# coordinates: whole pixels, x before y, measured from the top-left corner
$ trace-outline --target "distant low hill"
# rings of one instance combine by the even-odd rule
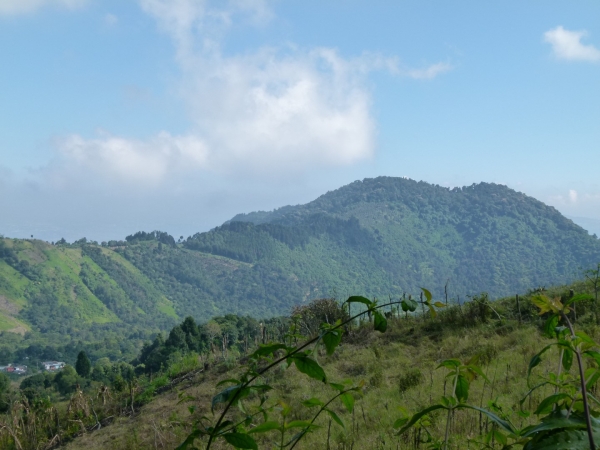
[[[188,314],[201,321],[217,315],[232,313],[264,317],[289,313],[292,306],[316,297],[356,294],[382,298],[417,292],[420,286],[430,288],[439,299],[447,282],[452,298],[485,291],[495,298],[540,286],[570,282],[600,261],[600,241],[549,206],[504,186],[484,183],[452,189],[401,178],[380,177],[356,182],[325,194],[307,205],[288,206],[272,211],[238,215],[221,226],[178,243],[166,233],[136,233],[124,241],[99,244],[83,241],[53,245],[35,240],[0,239],[0,331],[44,333],[59,342],[64,336],[86,340],[106,335],[127,336],[132,341],[145,338],[150,330],[167,330]]]

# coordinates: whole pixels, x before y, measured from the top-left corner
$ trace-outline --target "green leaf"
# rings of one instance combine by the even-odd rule
[[[342,337],[342,331],[340,329],[332,331],[327,331],[322,337],[323,342],[326,348],[327,355],[333,354],[336,348],[341,341]]]
[[[269,431],[279,429],[281,425],[277,422],[273,421],[269,421],[261,424],[255,427],[248,431],[248,434],[255,433],[264,433]]]
[[[534,414],[538,415],[541,414],[545,414],[551,411],[553,405],[566,398],[572,398],[568,394],[564,393],[557,393],[559,394],[554,394],[547,397],[539,404]]]
[[[550,338],[554,338],[556,333],[555,332],[555,328],[557,327],[559,320],[559,316],[557,315],[551,315],[546,321],[543,327],[544,334],[548,337]]]
[[[427,302],[430,302],[432,298],[432,295],[430,291],[424,288],[421,288],[427,300]]]
[[[599,352],[590,350],[591,351],[585,351],[583,354],[590,357],[594,359],[600,368],[600,354]]]
[[[341,384],[337,383],[330,382],[329,385],[333,388],[341,392],[345,390],[345,386]]]
[[[495,414],[485,409],[470,405],[466,404],[460,404],[455,408],[466,409],[470,409],[481,412],[487,416],[498,425],[509,433],[514,434],[517,432],[511,423],[501,418]]]
[[[405,417],[404,418],[400,418],[395,421],[393,425],[393,428],[398,428],[402,426],[407,423],[409,419]]]
[[[401,302],[402,310],[406,312],[407,310],[411,312],[417,311],[416,310],[418,306],[418,302],[415,300],[411,298],[411,299],[404,300]],[[406,307],[407,309],[404,308]]]
[[[455,395],[459,402],[463,402],[468,399],[469,391],[469,381],[462,375],[458,375],[456,383]]]
[[[299,440],[305,435],[306,435],[309,430],[305,429],[302,430],[294,435],[283,447],[283,448],[287,448],[288,447],[294,443]]]
[[[439,308],[442,308],[447,306],[447,305],[439,301],[438,301],[434,303],[434,307],[435,306]]]
[[[281,343],[277,343],[273,344],[259,344],[259,348],[253,352],[250,356],[251,358],[255,358],[267,356],[272,354],[278,350],[283,349],[288,349],[288,347]]]
[[[237,384],[241,384],[240,380],[234,379],[227,379],[219,382],[216,386],[217,387],[219,387],[224,384],[231,383]]]
[[[565,304],[567,306],[571,304],[576,302],[590,300],[594,300],[593,296],[589,294],[578,294],[571,298],[566,301]]]
[[[241,385],[235,385],[227,388],[222,391],[213,397],[212,402],[211,409],[214,410],[215,406],[220,403],[224,403],[229,402],[232,397],[237,393]]]
[[[562,364],[563,368],[567,371],[571,368],[573,360],[573,351],[569,349],[564,349],[563,351]]]
[[[589,391],[588,393],[588,399],[592,399],[596,404],[600,405],[600,400],[596,399]]]
[[[526,400],[533,392],[539,388],[544,386],[548,384],[550,384],[550,382],[546,381],[543,382],[537,385],[530,389],[526,395],[519,401],[521,407],[522,409],[523,404]],[[525,411],[520,411],[523,412]]]
[[[413,312],[417,310],[418,306],[419,303],[414,299],[410,299],[408,300],[410,307],[411,305],[411,312]]]
[[[304,406],[309,407],[319,406],[323,406],[324,404],[322,401],[317,398],[314,397],[310,399],[303,402],[302,403]]]
[[[581,331],[576,331],[575,334],[578,338],[580,338],[583,342],[594,345],[596,344],[594,340],[588,335],[585,332]]]
[[[554,343],[548,345],[535,355],[534,355],[530,361],[528,371],[527,378],[529,378],[531,373],[532,369],[539,365],[542,362],[541,355],[554,346],[558,344]]]
[[[196,438],[197,438],[203,434],[204,434],[202,430],[196,429],[193,431],[187,436],[186,440],[177,447],[176,446],[176,450],[187,450],[189,446],[193,446],[191,448],[194,448],[193,445]]]
[[[335,412],[329,409],[326,409],[327,412],[335,422],[345,429],[345,426],[343,422],[338,416]]]
[[[428,308],[430,312],[430,316],[433,318],[435,318],[437,316],[437,312],[434,307],[430,304],[427,304]]]
[[[410,420],[397,432],[397,435],[401,435],[411,427],[424,416],[428,414],[433,411],[440,409],[450,409],[445,406],[439,404],[437,405],[433,405],[420,411],[412,416]]]
[[[436,367],[439,368],[444,367],[450,369],[455,369],[460,366],[461,366],[461,361],[457,359],[448,359],[443,361]]]
[[[575,415],[571,415],[568,419],[566,416],[566,412],[562,411],[556,411],[551,414],[541,419],[541,423],[536,425],[529,426],[525,428],[519,433],[521,437],[527,438],[528,437],[532,437],[542,432],[560,429],[586,429],[586,423],[584,419]]]
[[[297,420],[285,424],[285,428],[287,429],[296,428],[305,428],[316,427],[316,425],[314,425],[307,421]]]
[[[496,429],[493,430],[493,434],[496,441],[504,446],[507,444],[507,440],[506,436]]]
[[[225,429],[231,425],[233,425],[233,423],[231,420],[228,420],[221,422],[221,424],[217,427],[214,429],[214,434],[217,434]]]
[[[532,303],[540,309],[539,315],[549,312],[558,312],[554,304],[550,300],[549,298],[542,294],[538,294],[531,297],[530,300]]]
[[[247,434],[243,433],[227,433],[222,435],[227,442],[231,445],[237,448],[244,449],[258,450],[257,444],[253,438]]]
[[[269,385],[253,385],[255,386],[250,386],[248,389],[253,392],[257,392],[260,393],[269,391],[273,389],[274,388]]]
[[[587,373],[585,377],[586,381],[586,387],[588,390],[592,388],[597,382],[600,378],[600,369],[591,369],[593,370],[592,374],[588,376]]]
[[[301,357],[295,356],[291,358],[299,371],[309,376],[310,377],[320,381],[326,382],[326,374],[322,368],[315,360],[305,356]]]
[[[590,444],[588,438],[587,430],[564,430],[552,434],[548,434],[540,439],[535,441],[533,445],[527,445],[522,448],[525,450],[590,450]]]
[[[374,311],[374,328],[376,331],[385,332],[387,328],[387,321],[385,317],[378,311]]]
[[[370,300],[364,297],[360,296],[352,296],[348,298],[347,303],[361,303],[367,305],[368,307],[372,307],[374,303]]]
[[[349,392],[347,392],[339,396],[342,402],[350,414],[351,413],[352,413],[354,406],[355,399],[354,398]]]
[[[456,404],[456,400],[454,397],[450,396],[442,396],[440,400],[441,400],[442,405],[446,407],[451,407],[455,405]]]
[[[474,365],[469,365],[465,368],[470,371],[475,373],[476,375],[480,376],[489,383],[490,381],[487,377],[479,367]]]

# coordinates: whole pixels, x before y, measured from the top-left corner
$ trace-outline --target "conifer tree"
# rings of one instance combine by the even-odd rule
[[[75,367],[77,374],[83,377],[88,377],[91,371],[91,363],[85,352],[82,349],[78,355]]]

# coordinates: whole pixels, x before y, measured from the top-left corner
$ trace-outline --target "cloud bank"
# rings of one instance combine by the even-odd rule
[[[448,63],[440,63],[421,69],[402,69],[396,59],[369,54],[347,59],[331,48],[302,49],[289,43],[276,48],[266,47],[245,54],[229,55],[222,50],[222,42],[232,24],[242,23],[251,26],[266,26],[274,15],[264,0],[229,1],[224,8],[212,6],[209,1],[187,0],[140,0],[141,9],[156,19],[159,28],[172,39],[175,49],[175,59],[182,73],[178,91],[185,104],[192,127],[185,136],[174,136],[166,131],[143,141],[107,135],[89,139],[74,134],[60,141],[58,147],[64,165],[75,170],[81,168],[111,179],[137,182],[148,185],[157,184],[185,172],[270,176],[289,176],[315,168],[347,166],[372,157],[376,147],[376,127],[371,110],[371,94],[366,83],[369,72],[383,70],[395,75],[428,80],[451,69]]]
[[[589,34],[585,31],[572,31],[565,29],[561,25],[544,33],[544,41],[551,45],[554,56],[559,59],[569,61],[600,62],[600,50],[591,44],[583,44],[581,40]]]

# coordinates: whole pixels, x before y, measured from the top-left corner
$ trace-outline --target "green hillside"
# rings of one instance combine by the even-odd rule
[[[315,298],[334,296],[340,298],[356,293],[380,298],[418,292],[420,286],[429,286],[436,297],[442,297],[447,282],[449,297],[462,299],[486,290],[493,298],[525,291],[540,286],[567,283],[581,276],[581,270],[593,267],[600,259],[600,241],[549,206],[503,186],[484,183],[463,188],[449,189],[407,179],[382,177],[355,182],[326,194],[307,204],[238,216],[209,232],[197,234],[178,244],[167,232],[137,233],[124,240],[98,244],[84,239],[72,244],[61,241],[54,245],[34,240],[0,239],[0,328],[7,348],[31,343],[73,346],[67,353],[74,354],[81,342],[104,342],[102,348],[112,347],[111,358],[133,358],[145,340],[160,330],[169,330],[178,320],[189,315],[202,322],[219,315],[237,314],[263,318],[288,314],[292,306]]]
[[[597,391],[600,381],[600,368],[597,277],[597,271],[584,281],[491,302],[483,295],[466,304],[435,304],[435,314],[405,311],[396,306],[371,304],[373,318],[349,319],[348,309],[329,299],[315,300],[283,321],[287,325],[269,335],[261,347],[259,324],[235,316],[217,319],[224,334],[210,332],[210,324],[197,326],[190,317],[144,348],[132,365],[98,360],[84,376],[69,367],[55,374],[39,374],[20,382],[20,394],[0,386],[0,398],[21,398],[0,417],[0,448],[14,448],[18,438],[23,449],[52,448],[58,439],[68,449],[115,449],[208,448],[209,435],[216,429],[212,449],[249,448],[261,449],[288,448],[299,437],[297,449],[325,448],[338,449],[497,449],[554,450],[587,449],[581,401],[578,395],[579,360],[573,354],[584,350],[587,386],[593,417],[599,417]],[[561,321],[539,311],[547,305],[569,305]],[[402,433],[397,431],[424,409],[427,414]],[[244,434],[254,445],[243,446],[229,434]],[[238,382],[254,388],[234,398]],[[565,323],[575,327],[577,335],[568,336],[564,333]],[[554,437],[561,434],[576,444],[569,446]],[[224,330],[236,321],[239,334]],[[338,340],[328,336],[338,326]],[[552,445],[539,445],[541,439],[548,439]],[[164,361],[157,369],[152,359]],[[355,296],[353,302],[371,302]],[[231,338],[220,348],[226,334]]]
[[[306,205],[285,207],[269,213],[261,212],[235,216],[230,222],[207,233],[198,234],[184,242],[186,247],[245,261],[280,274],[282,279],[297,279],[302,299],[335,290],[342,293],[359,292],[374,296],[398,295],[417,290],[419,286],[432,286],[439,296],[447,279],[452,295],[464,296],[486,290],[494,298],[538,286],[569,282],[577,277],[582,268],[593,266],[600,258],[600,241],[550,207],[532,198],[500,185],[482,183],[468,187],[451,189],[400,178],[379,177],[356,182],[324,195]]]
[[[128,336],[138,332],[144,337],[173,325],[178,318],[169,300],[155,288],[153,283],[115,251],[93,246],[54,246],[41,241],[29,240],[0,239],[0,330],[5,332],[3,342],[11,345],[9,332],[26,335],[27,341],[56,345],[63,345],[71,341],[99,341],[111,335]]]

